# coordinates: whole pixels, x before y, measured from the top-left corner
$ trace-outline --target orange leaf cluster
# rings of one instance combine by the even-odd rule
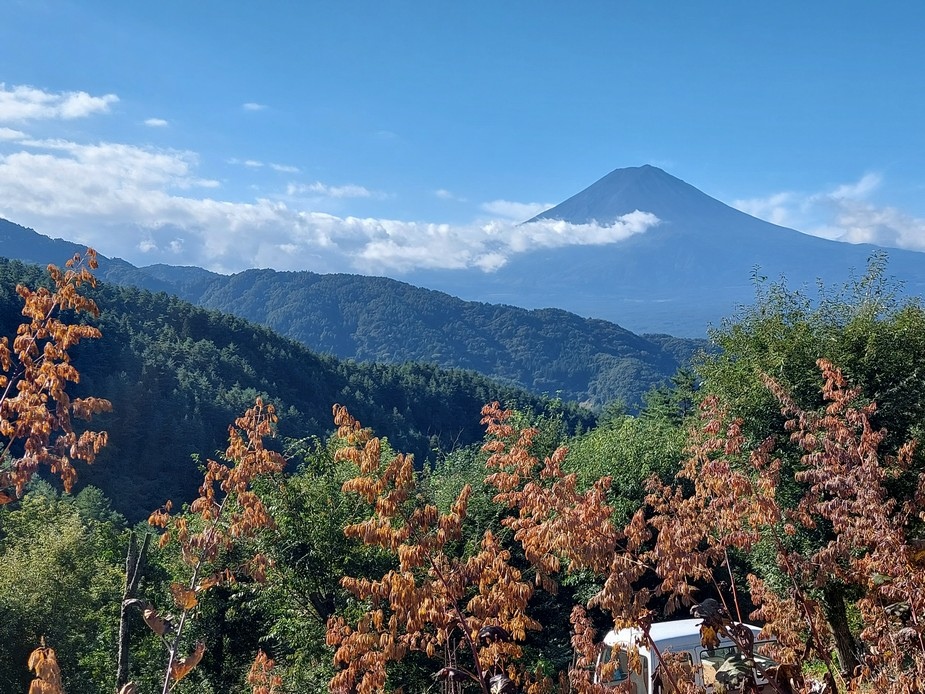
[[[247,677],[247,683],[252,687],[252,694],[276,694],[283,685],[281,677],[274,673],[275,666],[275,662],[271,659],[261,650],[259,650],[252,665]]]
[[[28,661],[28,666],[35,674],[35,678],[30,685],[29,694],[64,694],[60,672],[55,651],[43,645],[33,651],[30,655]]]
[[[859,390],[850,387],[840,370],[826,360],[819,360],[825,409],[820,412],[802,410],[786,390],[769,377],[764,383],[779,400],[791,441],[803,453],[792,476],[803,490],[793,507],[785,507],[777,497],[784,467],[775,453],[778,444],[771,438],[747,451],[738,421],[730,419],[717,399],[708,397],[701,406],[701,424],[693,433],[690,455],[679,476],[693,485],[693,494],[684,495],[679,488],[656,486],[648,501],[657,512],[651,523],[658,531],[653,559],[673,604],[690,601],[695,581],[711,581],[712,571],[723,563],[727,549],[751,550],[761,540],[770,540],[790,587],[783,593],[772,591],[757,577],[749,576],[751,598],[759,607],[753,616],[765,622],[764,632],[777,640],[775,656],[782,662],[798,666],[810,651],[831,669],[827,677],[833,681],[835,668],[830,662],[830,633],[823,607],[810,595],[831,585],[855,587],[863,597],[857,602],[863,622],[861,637],[871,650],[856,672],[841,673],[848,689],[870,687],[875,691],[917,691],[925,681],[925,603],[920,592],[925,578],[925,564],[917,556],[913,521],[925,520],[923,494],[900,507],[885,485],[908,470],[915,445],[906,443],[893,457],[878,452],[886,433],[871,426],[876,405],[861,402]],[[809,552],[788,540],[801,531],[819,533],[825,527],[824,542]],[[925,477],[920,476],[920,488],[925,490]]]
[[[259,477],[282,472],[287,461],[281,454],[265,447],[264,439],[272,435],[277,419],[275,408],[258,398],[254,406],[250,408],[229,427],[229,443],[224,456],[225,462],[207,461],[203,484],[199,487],[199,497],[192,502],[190,510],[198,516],[200,529],[193,531],[187,518],[171,516],[169,500],[162,509],[150,514],[149,524],[166,530],[161,539],[161,547],[174,539],[179,543],[184,558],[191,566],[200,566],[204,563],[216,559],[221,552],[230,548],[237,540],[253,537],[259,530],[273,526],[273,521],[262,501],[252,489],[252,485]],[[258,556],[248,564],[252,575],[261,576],[266,570],[266,559]],[[213,575],[199,583],[199,590],[204,590],[219,582],[222,577]]]
[[[260,477],[281,472],[287,462],[281,454],[266,447],[264,440],[273,434],[277,418],[274,407],[259,399],[229,429],[229,444],[224,455],[224,462],[209,460],[198,497],[189,507],[195,518],[172,516],[170,501],[149,516],[148,522],[153,526],[164,529],[159,545],[163,547],[174,541],[178,543],[183,559],[193,569],[188,585],[173,583],[170,588],[174,603],[181,612],[172,640],[166,643],[169,655],[164,691],[168,688],[169,680],[178,681],[196,667],[204,652],[204,644],[197,644],[195,651],[185,658],[176,657],[181,635],[188,615],[198,606],[200,594],[221,583],[232,583],[235,579],[235,573],[229,568],[221,568],[220,556],[245,539],[252,538],[262,529],[273,527],[273,521],[262,501],[253,490],[253,485]],[[269,561],[262,554],[256,554],[244,563],[242,569],[256,581],[264,580]],[[169,627],[152,608],[145,612],[147,624],[162,637]]]
[[[606,499],[611,480],[605,476],[585,491],[578,491],[576,475],[563,473],[562,464],[567,451],[562,447],[541,462],[530,452],[536,429],[515,430],[510,423],[512,412],[494,403],[483,408],[482,414],[488,440],[483,448],[491,453],[486,466],[496,471],[485,480],[498,489],[495,501],[516,510],[517,514],[506,517],[502,522],[514,530],[516,540],[521,543],[527,559],[536,570],[537,582],[547,590],[554,591],[556,586],[553,576],[563,570],[570,572],[587,570],[603,578],[603,588],[589,603],[612,613],[616,624],[636,624],[650,620],[648,604],[651,597],[650,592],[636,584],[647,571],[644,548],[651,536],[641,509],[623,529],[613,524],[613,511]]]
[[[568,674],[570,690],[580,694],[612,694],[614,689],[593,682],[593,676],[600,647],[595,630],[584,608],[576,604],[573,608],[570,619],[573,629],[571,641],[573,650],[575,654],[575,664]],[[603,672],[603,679],[609,680],[617,661],[611,661]]]
[[[23,489],[41,465],[47,465],[52,473],[60,477],[66,490],[70,490],[76,478],[73,460],[81,460],[91,463],[107,441],[107,433],[88,431],[78,434],[73,427],[73,418],[89,419],[95,414],[112,410],[109,402],[99,398],[71,399],[66,390],[68,384],[79,382],[79,373],[71,363],[68,351],[82,340],[100,338],[100,331],[88,325],[66,323],[60,317],[61,311],[85,312],[97,317],[99,312],[95,302],[79,293],[83,285],[95,286],[95,279],[89,270],[96,268],[96,253],[89,248],[84,256],[76,255],[67,264],[66,271],[49,264],[48,269],[54,288],[32,290],[23,286],[17,286],[17,292],[24,300],[23,315],[29,320],[20,325],[11,348],[7,337],[0,338],[0,439],[4,455],[13,455],[11,461],[0,470],[0,504],[7,503],[22,494]]]
[[[387,663],[402,659],[409,650],[419,650],[432,657],[461,641],[472,654],[474,671],[466,674],[481,685],[489,671],[497,671],[505,660],[519,658],[521,651],[516,641],[525,639],[526,631],[541,627],[525,613],[533,588],[510,563],[510,554],[487,532],[478,552],[467,558],[457,555],[453,544],[460,539],[472,489],[466,485],[446,514],[420,499],[412,457],[399,454],[388,461],[382,461],[381,442],[349,415],[346,409],[336,405],[333,416],[343,443],[335,457],[355,463],[360,474],[343,485],[344,491],[355,493],[368,503],[373,511],[367,520],[344,528],[346,534],[368,545],[381,547],[395,554],[398,566],[378,579],[344,577],[342,585],[370,608],[353,626],[339,616],[328,621],[327,643],[335,648],[335,664],[342,668],[331,681],[331,691],[381,692],[385,688]],[[479,639],[479,631],[490,626],[502,628],[513,640]]]
[[[205,651],[205,646],[203,642],[197,642],[193,652],[187,656],[175,660],[171,665],[170,674],[174,682],[178,682],[188,675],[200,663]]]
[[[650,480],[647,501],[623,529],[615,526],[607,498],[610,482],[607,477],[580,491],[575,476],[563,472],[564,448],[541,460],[531,453],[537,430],[513,426],[511,413],[495,403],[483,408],[489,484],[497,490],[495,501],[512,511],[502,520],[522,547],[538,585],[553,592],[560,572],[588,571],[600,578],[603,587],[589,604],[610,612],[615,627],[639,626],[645,643],[653,615],[648,604],[653,597],[666,597],[666,612],[693,603],[697,586],[716,582],[716,570],[729,565],[730,550],[749,552],[760,543],[771,546],[787,585],[775,591],[755,576],[748,577],[751,596],[781,665],[765,673],[774,689],[803,687],[801,664],[811,654],[826,664],[826,691],[834,691],[837,674],[831,658],[833,636],[822,597],[833,586],[857,591],[866,652],[860,668],[840,675],[848,691],[916,692],[925,688],[925,543],[918,534],[925,519],[925,475],[919,475],[917,493],[900,504],[887,488],[890,481],[909,473],[915,445],[908,443],[890,456],[880,453],[885,434],[870,424],[876,405],[864,402],[833,364],[821,359],[823,410],[803,411],[774,379],[764,379],[787,421],[790,449],[770,437],[749,448],[740,421],[730,416],[720,399],[707,396],[700,405],[700,422],[690,433],[688,455],[673,486]],[[371,517],[344,530],[349,536],[394,553],[398,567],[378,579],[345,577],[343,585],[370,608],[354,625],[337,616],[329,622],[327,642],[336,648],[335,662],[341,669],[331,683],[332,691],[383,691],[387,665],[412,650],[451,654],[450,665],[441,671],[447,680],[471,677],[485,688],[483,673],[503,671],[502,663],[516,661],[526,630],[539,627],[525,613],[533,591],[491,532],[486,532],[479,551],[466,559],[452,555],[450,544],[460,537],[471,490],[465,487],[447,515],[422,500],[410,457],[399,455],[384,462],[379,441],[339,406],[334,416],[344,443],[337,457],[355,462],[359,474],[343,486],[371,504]],[[591,680],[597,640],[585,611],[576,607],[571,618],[578,667],[571,670],[568,686],[576,692],[609,692]],[[748,655],[754,646],[752,631],[732,621],[728,608],[706,599],[693,611],[704,620],[702,634],[705,644],[727,635]],[[683,663],[656,653],[659,677],[671,691],[696,691],[691,670]],[[472,648],[474,673],[458,668],[451,643],[454,635]],[[477,644],[479,624],[503,626],[514,640]],[[639,582],[647,573],[658,578],[658,587],[647,591]],[[787,504],[778,497],[783,484],[798,492]],[[815,547],[797,541],[799,534],[815,538]]]

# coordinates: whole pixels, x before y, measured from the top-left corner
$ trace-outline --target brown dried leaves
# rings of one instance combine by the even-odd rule
[[[31,653],[28,660],[28,668],[35,673],[35,679],[30,683],[29,694],[64,694],[60,670],[55,651],[51,648],[45,646],[43,638],[42,645]]]
[[[68,351],[84,339],[98,339],[101,335],[97,329],[89,325],[64,323],[59,316],[62,309],[99,315],[98,308],[92,300],[81,295],[79,290],[84,283],[95,287],[95,280],[90,272],[96,265],[96,253],[89,248],[84,256],[77,255],[69,261],[66,272],[50,264],[48,271],[54,285],[53,290],[42,288],[34,290],[18,285],[17,292],[25,302],[21,313],[29,320],[20,325],[11,348],[7,338],[0,339],[0,435],[4,453],[11,452],[16,441],[22,446],[22,452],[0,471],[0,489],[14,488],[17,497],[41,465],[47,465],[53,473],[60,477],[66,490],[70,490],[77,478],[72,462],[79,459],[91,464],[107,441],[107,433],[86,431],[78,435],[73,429],[72,418],[89,419],[92,415],[111,410],[111,403],[99,398],[71,399],[66,391],[68,384],[79,382],[79,374],[71,363]],[[0,504],[16,498],[11,494],[0,494]]]
[[[399,567],[377,579],[344,577],[342,585],[370,608],[353,626],[340,617],[329,620],[326,642],[335,648],[335,664],[342,668],[331,681],[331,691],[382,692],[388,663],[402,659],[409,650],[420,650],[433,657],[456,638],[472,650],[474,673],[481,673],[507,659],[517,658],[527,630],[541,627],[525,613],[533,588],[509,562],[510,556],[490,532],[484,535],[479,551],[468,558],[458,555],[453,545],[460,538],[472,489],[465,485],[446,514],[420,499],[411,457],[399,454],[387,461],[382,460],[381,443],[338,405],[333,412],[343,443],[335,457],[356,463],[359,475],[344,484],[344,491],[357,494],[372,506],[368,520],[346,527],[344,533],[369,545],[378,546],[395,553]],[[477,641],[478,632],[488,625],[506,630],[515,640]]]

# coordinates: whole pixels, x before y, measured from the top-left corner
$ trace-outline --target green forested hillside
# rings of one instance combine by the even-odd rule
[[[640,336],[607,321],[588,319],[557,309],[527,310],[510,306],[464,301],[441,292],[427,290],[390,279],[352,275],[252,270],[229,276],[190,272],[188,268],[159,266],[141,269],[155,281],[173,283],[177,292],[194,303],[237,315],[270,327],[321,352],[366,361],[393,363],[419,361],[474,370],[536,392],[599,405],[618,400],[635,406],[650,388],[664,382],[705,345],[705,341],[661,336]]]
[[[386,435],[399,449],[413,452],[420,462],[436,449],[448,450],[480,439],[479,410],[492,399],[538,410],[551,404],[520,389],[500,385],[476,374],[417,364],[394,366],[354,363],[316,354],[303,345],[238,318],[199,308],[166,294],[102,284],[92,295],[103,311],[97,322],[103,339],[81,344],[75,352],[75,363],[81,375],[79,392],[111,399],[114,413],[99,418],[97,425],[110,431],[110,442],[94,466],[80,473],[80,481],[99,486],[130,519],[143,517],[166,500],[186,501],[194,492],[202,475],[190,456],[209,457],[225,445],[228,425],[259,395],[274,403],[281,415],[281,433],[287,437],[323,436],[332,429],[331,408],[334,403],[344,403],[364,421]],[[13,334],[21,319],[21,302],[14,289],[17,282],[34,286],[44,280],[42,270],[13,261],[0,261],[0,328],[5,336]],[[565,414],[572,424],[589,425],[591,415],[570,407]]]
[[[601,406],[618,400],[634,408],[651,388],[664,383],[680,368],[688,365],[693,355],[707,345],[706,341],[662,335],[638,335],[607,321],[588,319],[558,309],[527,310],[510,306],[464,301],[453,296],[381,277],[250,270],[227,277],[198,268],[160,265],[138,268],[120,259],[100,257],[99,277],[109,283],[167,292],[200,306],[226,312],[266,326],[321,353],[367,362],[401,363],[413,361],[472,370],[536,393]],[[52,239],[0,218],[0,255],[30,263],[59,263],[84,247],[59,239]]]

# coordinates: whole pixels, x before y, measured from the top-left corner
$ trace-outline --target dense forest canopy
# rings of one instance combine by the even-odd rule
[[[314,353],[303,345],[233,316],[200,308],[165,294],[101,283],[91,294],[101,308],[100,318],[91,320],[104,334],[100,340],[77,346],[73,360],[82,377],[77,393],[92,393],[113,402],[113,413],[100,420],[111,437],[96,466],[87,469],[80,481],[100,487],[112,500],[118,510],[135,521],[168,499],[178,503],[191,499],[201,476],[191,456],[210,456],[223,445],[229,423],[259,395],[274,403],[282,415],[280,432],[283,437],[325,436],[332,428],[330,413],[333,403],[345,403],[402,449],[414,454],[420,466],[439,452],[470,444],[481,437],[477,410],[493,399],[538,412],[550,407],[563,413],[570,426],[588,428],[594,422],[590,412],[559,402],[552,402],[515,387],[502,385],[474,373],[415,363],[388,365],[347,361]],[[14,261],[0,261],[0,331],[13,335],[21,319],[21,301],[14,291],[17,284],[34,285],[43,281],[43,270]]]

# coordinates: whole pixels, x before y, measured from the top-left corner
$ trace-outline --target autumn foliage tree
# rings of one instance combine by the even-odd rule
[[[268,563],[261,553],[250,556],[243,564],[227,566],[228,555],[235,546],[274,524],[262,500],[252,488],[260,477],[282,472],[286,462],[283,455],[265,446],[265,439],[272,435],[277,419],[274,407],[259,399],[229,429],[229,442],[222,461],[208,460],[199,495],[190,506],[190,515],[171,515],[170,502],[150,516],[149,523],[164,530],[158,543],[162,548],[173,542],[177,544],[183,561],[189,569],[188,581],[171,583],[170,590],[177,615],[172,621],[165,617],[166,612],[142,601],[137,601],[145,622],[163,641],[169,655],[162,690],[164,694],[196,668],[204,655],[205,643],[197,642],[185,655],[181,655],[183,629],[196,610],[203,593],[220,584],[231,584],[243,573],[255,581],[263,580]],[[265,670],[269,662],[258,656]]]
[[[743,444],[740,420],[728,418],[718,400],[708,398],[702,406],[702,420],[692,447],[693,454],[680,474],[695,486],[694,495],[681,499],[676,491],[660,490],[654,502],[660,510],[658,541],[665,556],[687,556],[666,574],[676,592],[684,592],[685,579],[707,578],[727,550],[751,551],[761,542],[769,542],[788,585],[777,591],[756,576],[748,576],[753,599],[760,606],[755,616],[765,622],[765,632],[777,639],[780,662],[799,664],[810,652],[849,688],[874,687],[876,691],[916,691],[923,683],[922,601],[923,555],[919,550],[925,483],[920,476],[917,495],[901,504],[888,490],[889,481],[908,473],[914,447],[911,441],[890,454],[880,450],[887,432],[870,424],[877,405],[864,401],[833,364],[820,359],[825,406],[822,411],[804,411],[773,379],[765,378],[766,384],[779,400],[791,441],[803,451],[798,468],[787,468],[775,453],[777,443],[772,437],[750,451]],[[833,583],[857,589],[864,653],[830,626],[825,613],[827,590]],[[793,503],[779,497],[789,469],[801,492]],[[801,533],[823,531],[821,542],[808,545],[794,541]],[[840,652],[841,669],[830,658],[833,646]]]
[[[24,302],[22,313],[28,320],[21,324],[11,346],[8,337],[0,338],[0,433],[3,448],[0,469],[0,504],[8,503],[21,496],[26,485],[43,464],[60,479],[65,489],[70,491],[76,479],[74,459],[92,463],[107,440],[106,432],[76,431],[73,419],[89,419],[95,414],[111,410],[110,402],[97,398],[71,398],[67,391],[67,385],[79,383],[79,373],[72,363],[69,351],[83,340],[100,338],[99,330],[87,324],[69,322],[61,316],[65,312],[100,314],[96,304],[80,292],[83,285],[96,286],[91,270],[97,267],[95,251],[88,249],[85,255],[74,255],[63,270],[53,265],[47,266],[52,286],[33,289],[20,285],[15,289]]]
[[[12,503],[21,497],[26,486],[43,465],[60,480],[65,490],[71,491],[77,475],[73,462],[77,460],[92,463],[107,440],[107,433],[76,429],[74,419],[89,420],[93,415],[111,410],[110,402],[97,398],[72,398],[66,389],[80,380],[79,373],[72,363],[70,351],[83,340],[99,338],[101,332],[89,325],[68,320],[82,313],[97,316],[99,312],[95,303],[81,293],[82,288],[96,285],[91,271],[97,267],[95,251],[88,249],[85,254],[77,254],[69,260],[63,270],[54,265],[47,266],[51,287],[30,288],[20,285],[15,289],[23,301],[22,315],[27,319],[19,325],[12,345],[5,335],[0,340],[0,505]],[[56,694],[61,691],[61,677],[54,648],[43,644],[30,655],[29,666],[36,674],[29,692]]]
[[[870,424],[877,405],[865,400],[831,362],[819,360],[823,409],[803,410],[773,378],[764,378],[786,421],[787,442],[772,437],[749,447],[738,419],[731,417],[717,397],[704,398],[676,484],[652,480],[648,501],[620,528],[607,502],[608,478],[580,489],[575,475],[563,472],[564,448],[540,460],[531,451],[536,429],[514,427],[511,413],[495,404],[485,407],[487,482],[497,490],[494,502],[512,511],[501,520],[512,531],[537,586],[554,593],[559,574],[583,572],[599,577],[599,589],[586,606],[576,605],[571,619],[577,666],[568,673],[571,692],[603,692],[591,675],[599,641],[585,608],[603,609],[615,627],[635,626],[658,659],[661,681],[679,691],[697,691],[691,672],[659,652],[647,634],[658,604],[669,615],[688,608],[699,618],[705,647],[729,637],[749,655],[753,636],[736,623],[739,596],[730,590],[730,554],[771,550],[784,584],[748,575],[750,597],[780,665],[760,673],[776,691],[799,691],[808,659],[822,664],[828,684],[853,691],[919,692],[925,682],[925,608],[921,598],[925,553],[921,530],[925,515],[925,477],[919,477],[915,496],[902,501],[890,492],[890,482],[910,473],[914,443],[884,453],[885,431]],[[331,684],[332,691],[375,691],[387,686],[386,666],[416,648],[439,654],[462,624],[457,636],[471,647],[474,673],[454,665],[442,673],[475,681],[503,657],[507,677],[528,692],[552,685],[533,681],[517,670],[518,649],[509,645],[488,655],[477,646],[478,627],[490,622],[510,630],[514,643],[524,638],[532,589],[526,587],[522,570],[491,571],[488,555],[506,563],[510,557],[488,531],[479,552],[467,558],[449,555],[452,540],[459,537],[469,491],[465,486],[449,515],[441,515],[416,491],[414,470],[403,455],[383,464],[378,441],[340,409],[336,410],[347,456],[356,461],[361,474],[344,487],[362,495],[375,509],[368,521],[345,529],[349,535],[395,552],[399,567],[379,579],[347,578],[343,584],[371,609],[351,625],[341,616],[331,621],[328,634],[341,670]],[[831,583],[860,596],[856,603],[861,624],[853,668],[831,656],[849,643],[828,621],[825,601]],[[780,455],[784,443],[803,451],[798,461],[785,464]],[[703,597],[704,591],[717,595],[724,604]],[[505,608],[485,612],[485,603]],[[816,538],[812,544],[800,540],[808,534]]]
[[[95,286],[96,254],[91,249],[84,255],[75,255],[62,270],[51,264],[48,268],[52,288],[16,287],[24,302],[22,313],[28,320],[20,325],[11,346],[7,337],[0,338],[0,440],[4,446],[0,463],[0,505],[17,501],[42,465],[59,478],[66,492],[71,490],[76,479],[75,459],[91,463],[107,440],[106,432],[78,431],[73,421],[111,410],[110,402],[97,398],[71,398],[66,387],[79,382],[79,373],[72,363],[69,351],[83,340],[101,337],[99,329],[71,319],[81,313],[99,316],[97,305],[79,291],[86,286]],[[272,434],[276,419],[275,409],[259,400],[229,428],[229,444],[221,463],[209,459],[199,497],[191,504],[190,515],[171,516],[169,505],[152,515],[151,523],[165,529],[160,542],[162,548],[174,540],[189,571],[188,583],[172,582],[170,591],[178,616],[170,615],[139,599],[128,600],[139,609],[146,624],[159,636],[169,653],[162,690],[166,693],[197,666],[204,654],[204,643],[196,643],[185,655],[181,654],[183,630],[203,592],[221,583],[233,582],[240,571],[259,581],[266,570],[266,559],[257,553],[240,566],[222,566],[222,559],[231,549],[274,523],[252,485],[259,477],[280,472],[286,463],[282,455],[266,447],[263,440]],[[64,690],[55,650],[44,643],[30,655],[29,667],[36,673],[29,692],[56,694]],[[249,676],[254,690],[269,694],[280,685],[271,660],[260,653]],[[138,691],[133,682],[119,690],[127,693]]]
[[[342,585],[368,608],[351,624],[342,614],[329,620],[327,641],[335,650],[335,664],[341,668],[329,685],[333,692],[382,692],[387,686],[387,667],[413,651],[444,657],[446,666],[433,674],[450,684],[468,682],[485,691],[511,691],[515,681],[531,682],[510,666],[522,654],[518,642],[523,640],[527,631],[541,628],[526,612],[533,588],[511,562],[509,553],[491,532],[485,533],[478,548],[467,555],[459,545],[471,490],[467,484],[446,514],[423,499],[411,457],[400,454],[383,461],[381,441],[340,407],[334,407],[335,421],[343,445],[337,456],[354,461],[359,475],[345,483],[344,490],[358,495],[373,508],[369,519],[344,528],[347,535],[394,554],[397,566],[378,578],[344,577]],[[546,683],[533,682],[531,691],[542,691]]]

